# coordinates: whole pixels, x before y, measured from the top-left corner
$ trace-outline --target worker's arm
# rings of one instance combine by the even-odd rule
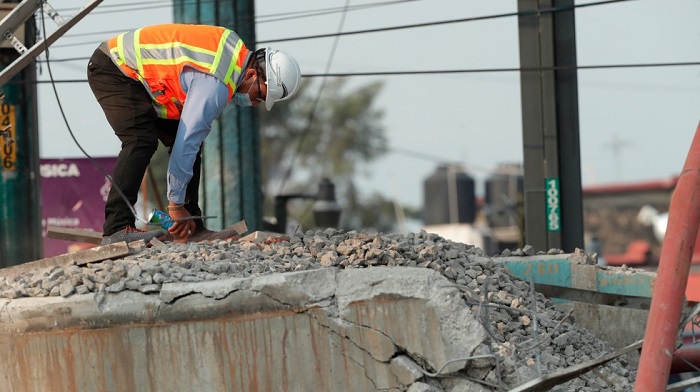
[[[196,156],[202,143],[210,131],[212,123],[222,112],[228,101],[228,90],[226,86],[213,76],[191,69],[186,69],[181,76],[181,82],[187,94],[187,98],[184,105],[169,163],[167,180],[168,184],[167,196],[169,201],[178,204],[184,203],[186,188],[193,174],[192,170]]]
[[[181,83],[187,94],[169,162],[167,180],[168,187],[167,196],[171,205],[184,203],[187,186],[193,175],[193,167],[196,156],[202,143],[210,131],[213,121],[218,118],[228,102],[228,90],[226,86],[213,76],[193,69],[186,69],[181,76]],[[191,224],[174,224],[170,231],[175,235],[185,236],[187,229],[194,230],[194,221],[184,221]],[[176,213],[172,215],[182,215]]]

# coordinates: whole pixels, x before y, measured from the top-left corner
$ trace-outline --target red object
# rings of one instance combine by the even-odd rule
[[[680,348],[674,352],[674,357],[671,363],[670,373],[675,374],[687,372],[695,372],[700,366],[700,349],[695,345],[689,345]]]
[[[674,189],[678,181],[678,177],[674,177],[669,179],[648,181],[623,184],[602,185],[594,186],[588,186],[582,190],[583,196],[591,196],[611,194],[630,193],[636,193],[645,191],[670,190]]]
[[[651,255],[651,245],[646,240],[635,240],[629,244],[624,254],[607,254],[603,256],[607,265],[616,266],[627,265],[629,266],[640,265],[644,265],[649,263]]]
[[[700,264],[700,247],[696,246],[692,255],[691,260],[691,264],[695,265],[696,264]],[[696,239],[695,244],[700,244],[700,231],[699,229],[698,236]]]
[[[635,384],[634,392],[658,392],[665,391],[668,381],[685,291],[687,284],[691,261],[700,222],[700,124],[699,124],[670,204],[669,218],[660,258],[645,335],[644,342]]]
[[[685,290],[686,300],[690,302],[700,302],[700,273],[692,271],[688,277],[687,285]]]

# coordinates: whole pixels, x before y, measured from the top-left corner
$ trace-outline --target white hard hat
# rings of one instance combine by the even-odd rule
[[[265,53],[267,94],[265,102],[266,108],[269,112],[275,102],[288,99],[294,95],[300,84],[301,78],[301,73],[297,61],[286,53],[279,50],[274,50],[268,46]]]

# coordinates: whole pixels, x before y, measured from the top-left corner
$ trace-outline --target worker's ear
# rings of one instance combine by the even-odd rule
[[[250,67],[245,71],[245,79],[252,78],[257,75],[257,73],[254,68]]]

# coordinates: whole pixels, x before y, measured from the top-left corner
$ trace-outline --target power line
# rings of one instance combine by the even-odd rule
[[[328,78],[324,77],[321,82],[321,86],[315,99],[307,120],[306,127],[300,137],[297,146],[297,148],[292,156],[290,164],[287,170],[286,170],[279,189],[278,195],[281,195],[287,182],[291,176],[293,170],[298,156],[300,155],[304,141],[311,129],[320,100],[321,97],[326,85]],[[337,35],[335,39],[328,58],[326,66],[326,73],[329,73],[341,35]],[[343,27],[347,16],[347,12],[343,12],[338,28],[338,33],[342,32]],[[346,0],[345,7],[345,11],[349,6],[350,0]]]
[[[292,19],[297,19],[318,16],[327,15],[340,12],[343,12],[343,7],[330,7],[325,8],[310,10],[285,12],[281,13],[255,16],[255,20],[256,24],[274,22]],[[157,3],[157,5],[137,9],[113,10],[106,12],[101,12],[95,11],[91,14],[99,14],[121,12],[129,12],[137,10],[162,8],[162,1],[157,0],[149,2],[141,2],[121,4],[110,4],[102,5],[101,8],[122,8],[128,6],[137,5],[142,6],[149,3]],[[358,5],[348,7],[348,11],[362,10],[389,5],[393,5],[424,0],[392,0],[384,2]],[[138,27],[128,29],[110,30],[82,33],[66,34],[63,38],[69,38],[87,36],[91,36],[102,34],[114,34],[137,29]],[[207,1],[201,1],[197,4],[211,3],[219,1],[217,0],[211,0]],[[76,46],[95,42],[93,41],[88,41],[90,42],[72,44]],[[243,18],[249,22],[252,18]],[[65,9],[60,11],[65,13]]]
[[[516,67],[508,68],[462,69],[445,70],[395,71],[379,71],[336,73],[306,74],[302,76],[311,78],[318,77],[342,77],[375,76],[419,75],[442,74],[473,73],[522,72],[530,71],[603,69],[624,68],[662,67],[681,66],[693,66],[700,65],[700,62],[677,62],[673,63],[624,64],[575,66],[524,68]],[[283,39],[284,41],[326,37],[337,37],[343,35],[387,31],[392,30],[440,25],[453,23],[457,23],[524,15],[536,15],[540,16],[547,13],[560,12],[583,7],[597,6],[628,1],[632,0],[609,0],[567,7],[555,7],[533,11],[501,14],[485,16],[398,26],[349,32],[338,32],[331,34]],[[51,59],[52,62],[82,61],[89,60],[88,56],[79,58]],[[96,44],[100,41],[92,41],[80,43],[53,46],[57,47],[74,46],[88,44]],[[380,4],[394,4],[402,2],[415,0],[397,0],[385,2]],[[84,80],[65,80],[56,82],[69,83],[85,82]],[[276,42],[280,40],[258,41],[258,43]],[[38,60],[39,63],[45,60]]]
[[[451,163],[464,165],[470,171],[491,172],[494,170],[485,166],[470,164],[472,163],[452,159],[448,159],[443,156],[439,156],[412,149],[394,146],[390,146],[385,150],[389,153],[406,156],[414,159],[418,159],[440,164],[443,163]]]
[[[408,75],[443,74],[468,73],[486,73],[509,72],[530,72],[576,70],[601,69],[630,68],[672,67],[677,66],[699,66],[700,62],[653,63],[625,64],[591,65],[567,66],[544,67],[522,68],[518,67],[508,68],[463,69],[443,70],[398,71],[381,71],[359,72],[320,74],[305,74],[302,76],[307,78],[328,76],[333,77],[368,76],[385,76]]]
[[[99,4],[100,9],[111,8],[119,8],[138,5],[151,4],[158,4],[162,7],[164,2],[161,0],[153,0],[149,1],[141,1],[128,3],[112,4]],[[78,8],[65,8],[61,9],[56,10],[60,12],[64,12],[73,11]],[[168,3],[171,4],[173,3]]]
[[[305,11],[297,11],[294,13],[289,13],[273,14],[273,16],[280,15],[295,15],[285,18],[281,18],[269,20],[266,22],[270,22],[324,15],[338,12],[342,12],[342,9],[338,10],[338,7],[324,9]],[[390,5],[394,5],[402,3],[417,1],[422,1],[420,0],[394,0],[381,3],[377,3],[362,5],[358,5],[350,8],[355,11],[375,7]],[[92,40],[82,42],[53,45],[54,48],[72,47],[86,45],[94,45],[99,43],[99,40]],[[88,36],[93,37],[94,35],[120,33],[129,29],[121,29],[123,30],[95,32],[69,35],[65,37],[70,38],[82,36]],[[255,19],[270,17],[270,15],[256,17]],[[251,43],[253,46],[257,44],[267,42],[265,41]],[[110,12],[120,12],[133,11],[131,10],[125,10],[121,11],[107,11]],[[267,23],[264,21],[256,22],[257,23]],[[93,14],[99,14],[99,12],[94,11]],[[333,36],[340,33],[336,33],[329,36]],[[618,1],[629,1],[627,0],[615,0]],[[147,8],[142,8],[138,10],[146,9]],[[112,5],[113,7],[118,5]],[[225,25],[226,23],[220,23]]]
[[[317,9],[297,11],[255,16],[254,18],[247,17],[241,20],[250,22],[254,20],[258,23],[265,23],[304,18],[326,15],[343,12],[343,7],[331,7]],[[174,8],[174,4],[170,3],[164,6],[162,1],[153,1],[149,2],[140,2],[116,4],[109,4],[101,5],[99,9],[91,13],[93,14],[105,14],[120,13],[163,8]],[[385,6],[424,0],[391,0],[389,1],[355,5],[349,7],[348,11],[356,11]],[[183,5],[187,5],[216,3],[220,0],[207,0],[196,3],[185,1]],[[59,12],[73,11],[75,9],[64,9]],[[114,8],[110,10],[105,10],[105,8]]]
[[[265,23],[296,19],[333,14],[345,11],[340,7],[333,7],[331,8],[290,12],[273,15],[269,15],[256,17],[256,23]],[[423,0],[393,0],[379,3],[363,4],[351,6],[348,7],[348,11],[356,11],[379,7],[387,5],[396,5],[401,3],[405,3],[419,1]],[[257,19],[264,19],[266,18],[271,18],[263,21]]]
[[[540,16],[551,13],[569,11],[578,8],[597,6],[632,1],[634,0],[607,0],[592,3],[576,5],[565,7],[552,7],[536,10],[499,14],[439,21],[421,23],[369,29],[345,32],[341,32],[304,36],[264,40],[251,43],[251,47],[260,44],[265,44],[273,42],[282,42],[335,37],[338,35],[352,35],[383,32],[415,28],[438,26],[442,25],[471,22],[494,19],[518,16]],[[54,47],[67,47],[96,44],[100,42],[92,39],[91,41],[59,45],[54,45]],[[396,4],[396,1],[383,4]],[[93,35],[102,33],[94,31]],[[403,0],[407,2],[412,0]]]
[[[575,67],[571,66],[545,67],[522,68],[518,67],[506,68],[464,69],[440,70],[400,71],[380,71],[335,73],[303,74],[303,78],[330,77],[351,77],[374,76],[391,76],[414,75],[452,74],[463,73],[491,73],[514,72],[529,72],[575,70],[606,69],[627,68],[645,68],[666,67],[689,66],[700,66],[700,61],[696,62],[655,63],[621,64],[595,65],[580,65]],[[56,80],[56,83],[74,83],[87,82],[87,79],[71,79],[67,80]],[[74,61],[80,59],[51,59],[52,63],[64,61]],[[45,62],[45,60],[39,60],[36,62]],[[38,81],[35,83],[44,83],[44,81]],[[81,59],[86,60],[90,58],[86,57]]]
[[[79,37],[86,36],[92,37],[96,35],[103,34],[116,34],[121,33],[127,31],[131,31],[136,29],[139,27],[135,27],[133,28],[129,28],[114,30],[109,30],[97,32],[77,33],[69,35],[64,35],[64,38],[68,37],[69,38]],[[91,43],[96,41],[90,41]]]
[[[341,35],[351,35],[372,33],[407,29],[414,28],[427,27],[450,24],[470,22],[518,16],[540,16],[551,13],[569,11],[579,8],[604,5],[635,0],[607,0],[593,3],[583,4],[564,7],[552,7],[535,10],[516,12],[475,17],[463,18],[433,22],[429,22],[378,28],[361,30],[339,33]],[[267,40],[255,42],[256,44],[302,40],[325,38],[334,37],[337,33],[324,34]]]

